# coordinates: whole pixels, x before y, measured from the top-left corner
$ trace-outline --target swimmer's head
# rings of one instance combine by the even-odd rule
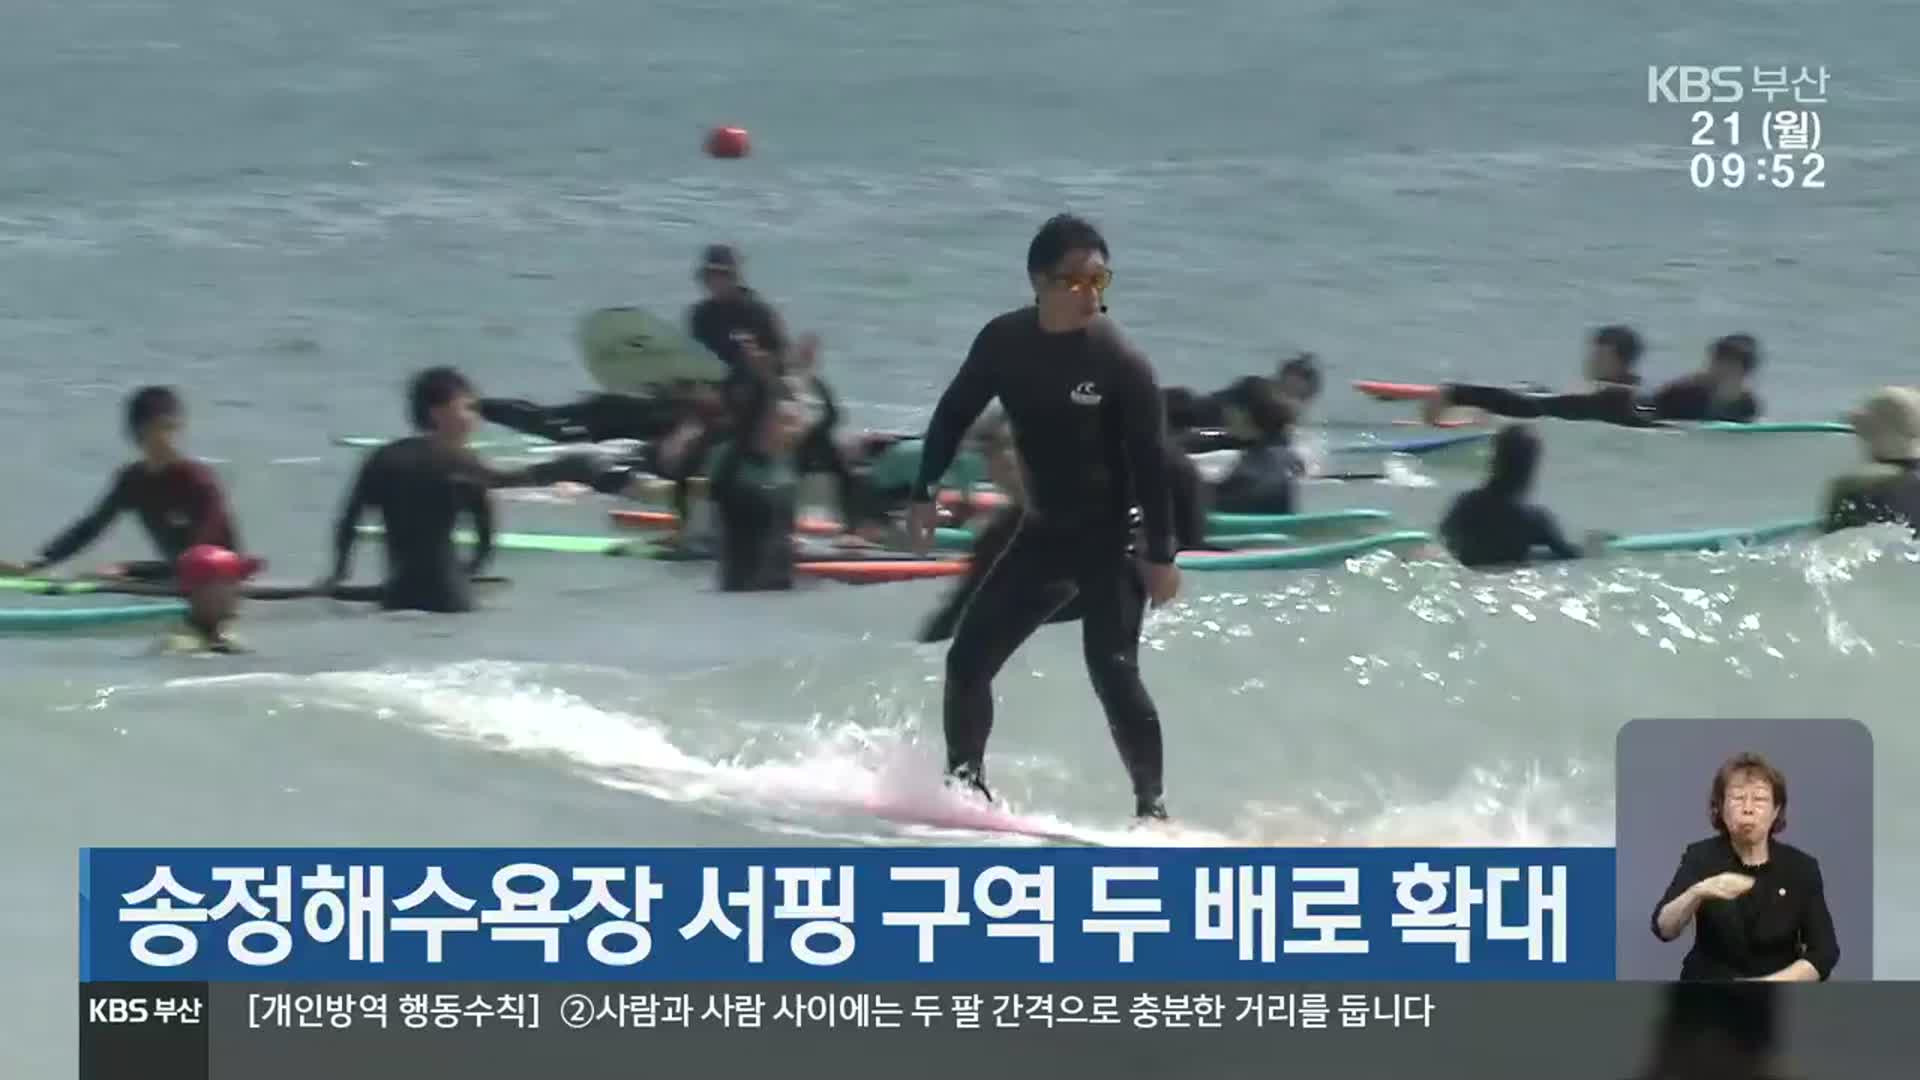
[[[452,367],[440,366],[426,369],[416,374],[411,382],[408,395],[409,419],[418,431],[464,442],[479,424],[474,387],[462,373]]]
[[[172,458],[178,454],[177,442],[185,421],[184,406],[177,392],[167,386],[148,386],[136,390],[127,400],[125,408],[125,423],[128,436],[150,460],[160,461]]]
[[[1303,408],[1318,397],[1323,387],[1323,377],[1321,369],[1314,354],[1303,352],[1289,358],[1280,364],[1277,374],[1279,392]]]
[[[1511,496],[1523,495],[1533,484],[1543,450],[1542,442],[1533,428],[1525,424],[1513,424],[1502,429],[1494,436],[1492,456],[1487,483],[1489,489]]]
[[[1585,365],[1587,378],[1597,382],[1624,383],[1638,382],[1637,367],[1645,345],[1639,334],[1630,327],[1623,325],[1609,325],[1594,331],[1590,339]]]

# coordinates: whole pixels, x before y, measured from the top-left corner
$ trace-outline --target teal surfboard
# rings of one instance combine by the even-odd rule
[[[1176,557],[1176,563],[1182,570],[1201,571],[1272,570],[1312,568],[1338,562],[1353,556],[1379,550],[1422,545],[1432,542],[1430,534],[1415,530],[1405,530],[1322,544],[1290,548],[1254,549],[1226,552],[1184,552]]]
[[[650,545],[628,538],[582,535],[504,532],[494,534],[495,550],[615,556],[637,555]],[[362,536],[383,536],[383,527],[375,525],[362,525],[357,530]],[[476,536],[469,530],[460,530],[455,533],[456,542],[466,545],[474,544]]]
[[[1348,533],[1383,526],[1392,519],[1391,512],[1377,509],[1343,509],[1289,515],[1277,514],[1212,513],[1208,515],[1208,531],[1210,536],[1234,536],[1252,534],[1324,535],[1328,533]]]
[[[1695,430],[1713,432],[1755,434],[1778,433],[1851,433],[1853,429],[1849,423],[1834,421],[1758,421],[1745,423],[1726,421],[1715,421],[1700,423]]]
[[[181,618],[187,610],[185,603],[180,601],[161,601],[149,604],[93,607],[63,607],[0,609],[0,631],[60,631],[173,620]]]
[[[1819,525],[1819,519],[1810,517],[1784,520],[1752,526],[1632,535],[1613,539],[1608,545],[1609,551],[1626,552],[1652,552],[1698,550],[1716,550],[1728,547],[1767,543],[1815,532]]]

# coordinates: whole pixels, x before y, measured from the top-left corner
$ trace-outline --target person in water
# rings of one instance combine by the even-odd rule
[[[794,537],[798,492],[796,453],[806,430],[805,407],[780,393],[777,384],[755,382],[746,401],[734,441],[719,450],[708,486],[719,534],[718,585],[726,592],[781,590],[793,588]]]
[[[1862,466],[1832,479],[1822,496],[1821,514],[1823,531],[1828,532],[1884,523],[1904,524],[1920,536],[1920,389],[1890,385],[1874,392],[1849,417],[1866,460]]]
[[[1248,445],[1241,435],[1249,425],[1248,415],[1258,401],[1276,393],[1293,403],[1295,414],[1303,414],[1321,392],[1322,376],[1316,359],[1312,353],[1299,353],[1281,361],[1272,377],[1248,375],[1211,394],[1199,395],[1187,387],[1169,387],[1163,391],[1168,426],[1191,452]]]
[[[950,640],[960,616],[988,570],[996,563],[1022,525],[1025,484],[1011,427],[1002,415],[983,418],[971,435],[983,459],[987,479],[1006,500],[988,519],[973,542],[965,574],[924,622],[916,639],[923,644]],[[1207,549],[1204,533],[1207,509],[1197,470],[1186,456],[1175,451],[1169,454],[1169,484],[1179,551]],[[1076,595],[1046,619],[1046,625],[1078,621],[1084,608],[1084,596]],[[1133,525],[1140,525],[1139,514],[1133,514]]]
[[[1268,386],[1249,396],[1231,433],[1246,446],[1228,474],[1211,487],[1211,510],[1228,513],[1290,514],[1297,513],[1297,483],[1307,470],[1304,462],[1292,447],[1291,436],[1298,417],[1296,401],[1277,386]]]
[[[1065,213],[1045,222],[1029,245],[1026,266],[1036,302],[993,318],[978,333],[958,373],[942,395],[928,427],[908,520],[916,552],[928,552],[937,515],[932,485],[946,470],[968,428],[992,400],[1000,400],[1012,425],[1024,473],[1020,523],[1002,553],[987,567],[958,620],[947,656],[943,715],[949,776],[991,800],[983,760],[994,717],[993,679],[1013,653],[1060,607],[1079,597],[1086,665],[1133,786],[1137,816],[1164,819],[1163,743],[1157,710],[1139,673],[1138,652],[1145,607],[1171,601],[1179,587],[1162,400],[1150,362],[1101,311],[1111,278],[1108,243],[1091,223]],[[1139,509],[1145,534],[1144,553],[1136,542],[1132,511]]]
[[[385,609],[448,613],[466,612],[474,606],[472,585],[492,556],[494,528],[491,488],[541,485],[551,478],[529,469],[511,473],[493,469],[475,455],[467,443],[478,422],[475,391],[464,375],[450,367],[434,367],[415,375],[408,390],[409,418],[418,433],[386,444],[367,456],[354,481],[334,526],[334,568],[317,588],[321,593],[334,593],[349,572],[359,521],[368,508],[377,508],[383,519],[387,570],[381,602]],[[456,556],[455,525],[464,513],[473,519],[475,538],[471,557],[463,562]]]
[[[1424,404],[1425,417],[1431,424],[1452,417],[1459,408],[1470,408],[1500,416],[1525,419],[1547,417],[1572,420],[1591,420],[1633,427],[1651,426],[1656,419],[1650,407],[1643,407],[1637,366],[1645,346],[1639,334],[1629,326],[1613,325],[1600,328],[1592,333],[1583,367],[1591,385],[1586,390],[1557,394],[1541,394],[1498,386],[1451,383],[1441,385]]]
[[[36,557],[12,569],[24,576],[37,574],[68,560],[94,543],[124,511],[136,514],[158,556],[155,560],[121,564],[110,569],[106,575],[154,582],[169,579],[180,556],[193,545],[206,544],[231,550],[241,550],[237,526],[220,482],[210,467],[187,456],[179,447],[185,424],[185,407],[176,391],[163,385],[138,388],[125,402],[125,426],[128,437],[139,448],[140,458],[117,471],[104,495],[86,514],[46,545]]]
[[[1439,526],[1440,539],[1460,564],[1475,569],[1511,567],[1527,563],[1542,553],[1554,559],[1577,559],[1587,552],[1567,540],[1555,516],[1547,508],[1527,500],[1543,453],[1539,435],[1527,424],[1513,424],[1494,435],[1491,465],[1486,481],[1479,487],[1461,494],[1454,500]],[[1603,539],[1596,533],[1588,545],[1596,546]]]
[[[262,560],[241,556],[228,549],[207,543],[188,548],[176,563],[175,578],[188,603],[183,627],[161,643],[162,650],[172,653],[233,653],[246,651],[231,633],[231,625],[237,617],[243,584],[265,566]]]
[[[862,480],[838,441],[842,416],[835,395],[819,370],[820,337],[809,332],[798,339],[787,362],[783,378],[789,395],[799,409],[804,429],[796,451],[796,468],[802,476],[824,474],[833,477],[841,522],[850,533],[873,529],[885,516],[875,508]]]
[[[1659,420],[1753,422],[1762,414],[1762,403],[1751,383],[1760,361],[1760,343],[1750,334],[1738,333],[1719,338],[1708,347],[1706,366],[1702,371],[1677,378],[1659,387],[1647,400],[1647,406]]]

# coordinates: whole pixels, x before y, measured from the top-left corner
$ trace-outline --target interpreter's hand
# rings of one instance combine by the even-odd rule
[[[1755,883],[1755,879],[1751,876],[1732,871],[1728,871],[1706,878],[1692,886],[1692,891],[1702,899],[1733,900],[1749,891]]]
[[[925,556],[932,550],[938,515],[937,507],[932,501],[910,503],[907,515],[907,531],[910,550],[917,555]]]
[[[1144,567],[1144,575],[1149,600],[1152,606],[1157,608],[1172,600],[1178,593],[1181,581],[1181,576],[1178,567],[1170,562],[1165,564],[1148,562]]]

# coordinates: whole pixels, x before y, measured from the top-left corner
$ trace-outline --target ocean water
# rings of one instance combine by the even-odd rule
[[[425,363],[457,362],[492,391],[565,400],[585,383],[569,334],[585,310],[619,302],[677,311],[700,245],[731,241],[792,325],[825,335],[827,369],[860,425],[915,425],[985,317],[1023,300],[1022,252],[1037,221],[1064,207],[1097,217],[1115,246],[1113,308],[1169,381],[1210,388],[1304,346],[1330,364],[1329,420],[1386,424],[1405,413],[1346,391],[1350,378],[1569,380],[1590,325],[1626,319],[1648,333],[1650,378],[1693,367],[1711,336],[1749,330],[1768,347],[1763,388],[1778,419],[1831,418],[1883,381],[1915,382],[1919,81],[1901,47],[1920,38],[1920,10],[1897,0],[1556,5],[1119,0],[1097,7],[847,1],[793,5],[461,0],[210,5],[167,0],[14,0],[0,42],[0,410],[15,451],[0,460],[0,556],[22,558],[93,498],[121,459],[118,400],[137,383],[167,380],[189,395],[194,448],[220,463],[250,542],[286,578],[316,575],[352,456],[328,437],[398,431],[404,376]],[[219,662],[147,659],[144,633],[0,639],[0,843],[5,845],[0,1037],[23,1077],[70,1071],[75,849],[83,844],[896,842],[924,840],[859,812],[866,797],[935,798],[941,656],[904,642],[940,584],[716,597],[706,568],[506,553],[513,588],[468,619],[412,619],[296,602],[249,609],[250,658]],[[1895,534],[1870,531],[1746,554],[1632,558],[1492,578],[1382,555],[1307,574],[1189,575],[1185,595],[1150,621],[1147,671],[1168,727],[1171,807],[1195,829],[1265,843],[1607,842],[1616,728],[1641,715],[1854,716],[1876,733],[1880,976],[1919,977],[1920,806],[1910,782],[1920,552]],[[1657,436],[1552,425],[1541,495],[1574,527],[1638,531],[1744,524],[1812,513],[1823,478],[1858,455],[1845,436]],[[1645,103],[1652,63],[1828,67],[1823,190],[1696,189],[1687,177],[1694,106]],[[1007,667],[991,769],[1015,805],[1087,827],[1115,825],[1130,804],[1068,629],[1051,629]],[[1422,528],[1475,472],[1470,464],[1422,466],[1393,483],[1314,486],[1310,507],[1379,506]],[[604,502],[521,499],[507,506],[509,528],[606,532]],[[723,163],[699,155],[701,132],[719,122],[752,129],[755,156]],[[140,553],[125,523],[92,559]]]

